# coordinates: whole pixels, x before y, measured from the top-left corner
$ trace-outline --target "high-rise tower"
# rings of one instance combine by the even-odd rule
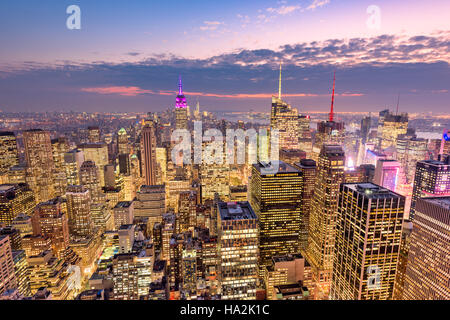
[[[142,131],[141,142],[141,150],[142,172],[145,178],[145,185],[156,185],[156,140],[154,123],[152,120],[148,120],[145,126]]]
[[[445,197],[423,198],[417,201],[415,208],[415,218],[411,235],[410,245],[404,285],[403,299],[412,300],[450,300],[450,289],[449,285],[450,277],[450,268],[449,264],[450,248],[450,242],[448,230],[450,229],[450,196]]]
[[[415,208],[418,198],[434,196],[450,196],[450,154],[445,157],[442,157],[442,161],[432,160],[419,161],[416,166],[415,177],[413,188],[410,216],[410,220],[414,220]]]
[[[294,149],[298,149],[299,143],[299,125],[298,112],[296,108],[292,108],[289,104],[281,99],[281,83],[282,75],[281,62],[280,65],[280,70],[278,92],[278,97],[272,96],[271,119],[271,130],[279,130],[279,145],[280,149],[286,149],[290,150]]]
[[[313,160],[318,161],[319,155],[321,151],[323,145],[328,144],[337,144],[342,145],[344,141],[345,135],[345,127],[343,122],[335,122],[334,107],[335,85],[335,73],[333,79],[332,95],[331,106],[329,116],[329,120],[320,122],[317,125],[317,132],[315,136],[315,140],[311,156]]]
[[[183,93],[182,83],[181,76],[179,78],[179,87],[178,94],[176,98],[175,106],[176,128],[177,129],[188,129],[188,111],[186,98]]]
[[[371,183],[358,183],[356,184],[341,184],[336,220],[336,235],[334,251],[334,260],[331,290],[331,298],[342,300],[387,300],[392,298],[401,241],[403,216],[405,207],[405,197]]]
[[[316,285],[316,291],[313,295],[318,299],[327,299],[330,287],[334,254],[335,236],[336,214],[340,184],[344,182],[344,174],[345,154],[341,146],[337,145],[324,145],[321,150],[317,167],[317,175],[311,212],[309,222],[309,227],[308,246],[305,254],[312,267],[313,275],[313,279]]]
[[[0,174],[7,172],[9,168],[13,166],[18,165],[19,162],[16,137],[13,132],[0,132],[0,152],[2,156],[0,158]]]
[[[258,218],[259,228],[260,252],[260,276],[263,276],[264,267],[271,265],[272,256],[297,253],[300,247],[300,242],[302,207],[301,199],[302,189],[302,180],[301,171],[282,161],[278,161],[278,170],[274,173],[268,174],[264,171],[268,168],[268,164],[260,162],[252,165],[252,174],[250,190],[250,203]]]
[[[38,129],[34,130],[29,130],[24,132],[23,135],[24,140],[26,161],[31,173],[32,179],[30,186],[35,193],[37,203],[47,201],[53,198],[55,193],[53,177],[54,171],[55,169],[50,136],[49,132]]]

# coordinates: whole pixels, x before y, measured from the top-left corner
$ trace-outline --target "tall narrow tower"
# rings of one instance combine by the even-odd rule
[[[148,120],[148,122],[142,130],[141,143],[141,152],[144,152],[141,156],[143,174],[145,178],[145,185],[156,185],[156,142],[154,122],[152,120]]]
[[[278,98],[274,95],[272,96],[271,119],[271,130],[278,130],[279,134],[279,143],[280,149],[285,149],[289,150],[298,149],[299,144],[298,135],[299,126],[298,115],[298,111],[296,108],[292,108],[289,104],[281,99],[281,88],[282,70],[282,66],[280,62],[278,93]]]
[[[332,98],[331,102],[331,106],[329,116],[329,121],[332,122],[334,121],[334,103],[335,87],[335,73],[334,71],[333,81]]]
[[[338,204],[338,198],[340,185],[344,180],[344,172],[345,154],[341,146],[337,145],[329,145],[327,144],[322,146],[317,165],[317,172],[315,188],[309,220],[309,228],[308,245],[305,254],[307,259],[311,264],[315,286],[314,297],[319,300],[328,298],[332,275],[335,240],[336,212]]]
[[[186,98],[183,93],[182,83],[181,76],[179,78],[179,83],[178,88],[179,86],[178,94],[176,98],[175,107],[176,125],[176,129],[187,129],[188,127],[188,120],[187,103]]]

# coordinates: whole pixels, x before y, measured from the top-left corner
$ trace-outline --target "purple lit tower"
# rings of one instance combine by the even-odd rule
[[[178,94],[176,98],[175,107],[176,125],[176,129],[188,129],[188,110],[186,98],[183,93],[181,75],[179,78],[179,89]]]

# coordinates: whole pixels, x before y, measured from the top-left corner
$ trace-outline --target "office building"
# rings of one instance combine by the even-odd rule
[[[0,235],[0,267],[1,265],[0,272],[0,295],[6,291],[17,287],[17,283],[15,275],[13,255],[12,257],[12,251],[10,243],[9,236]]]
[[[417,200],[415,209],[415,215],[411,237],[404,286],[403,299],[414,300],[450,300],[450,267],[449,263],[450,251],[450,239],[449,235],[450,225],[450,196],[444,197],[422,198]]]
[[[22,183],[20,184],[8,184],[0,185],[0,224],[10,225],[15,218],[21,213],[29,215],[32,213],[35,205],[35,193],[31,190],[27,184]]]
[[[400,163],[398,161],[390,159],[378,159],[375,170],[374,183],[378,185],[383,187],[395,192],[397,189],[397,184],[398,184],[401,167]]]
[[[69,226],[70,234],[76,236],[80,237],[84,237],[89,236],[93,234],[93,223],[91,215],[91,198],[89,189],[83,186],[77,185],[71,185],[67,187],[66,199],[67,197],[67,209],[69,222]]]
[[[2,131],[0,134],[0,153],[2,156],[0,159],[0,174],[6,173],[10,168],[19,164],[19,159],[18,154],[17,143],[16,138],[13,132]]]
[[[302,202],[301,198],[302,190],[302,176],[299,170],[281,161],[269,164],[260,162],[253,165],[252,172],[250,196],[250,202],[252,207],[258,218],[259,232],[260,259],[259,264],[261,278],[263,275],[264,267],[270,265],[273,256],[299,252],[301,231],[302,213]],[[270,173],[266,172],[271,165],[278,168],[275,172]]]
[[[309,221],[312,208],[312,204],[315,186],[316,174],[317,169],[315,160],[309,159],[302,159],[300,162],[294,163],[294,167],[298,169],[301,173],[302,183],[302,191],[301,195],[302,213],[301,219],[300,238],[300,251],[306,250],[308,241],[309,225]]]
[[[336,221],[336,234],[334,252],[334,262],[330,299],[347,300],[388,300],[392,299],[401,242],[403,217],[405,208],[405,197],[371,183],[360,183],[358,184],[342,184],[340,192]]]
[[[337,209],[340,184],[344,182],[344,171],[345,155],[341,146],[335,145],[323,145],[317,165],[316,187],[315,187],[311,213],[310,212],[309,227],[308,246],[305,253],[305,257],[311,265],[315,284],[315,291],[311,294],[317,299],[328,299],[332,273],[334,255],[335,239],[336,213]]]
[[[38,129],[33,130],[28,130],[23,132],[23,138],[25,149],[25,156],[26,162],[31,174],[30,187],[34,192],[37,203],[48,201],[54,197],[55,192],[53,175],[55,168],[53,157],[51,141],[49,132]]]
[[[258,274],[258,228],[257,217],[252,208],[248,202],[236,202],[230,203],[220,202],[218,205],[218,224],[219,232],[218,237],[219,269],[220,281],[222,288],[222,299],[226,300],[231,299],[250,300],[255,299]]]
[[[411,205],[410,216],[410,220],[414,220],[416,202],[422,197],[439,196],[446,196],[450,194],[450,155],[440,157],[442,160],[431,160],[419,161],[416,166]]]
[[[145,180],[146,185],[156,185],[156,146],[155,125],[153,121],[149,120],[142,130],[141,139],[141,156],[142,174]]]

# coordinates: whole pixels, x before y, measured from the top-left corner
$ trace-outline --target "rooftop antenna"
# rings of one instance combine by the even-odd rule
[[[335,87],[335,72],[334,70],[333,82],[332,97],[331,104],[331,108],[329,116],[329,121],[332,122],[333,122],[334,116],[334,103]]]
[[[282,62],[280,61],[279,79],[279,84],[278,95],[278,99],[282,100],[281,99],[281,88],[282,72]]]
[[[181,74],[179,77],[179,93],[177,94],[181,95],[183,94],[182,87],[182,83]]]

